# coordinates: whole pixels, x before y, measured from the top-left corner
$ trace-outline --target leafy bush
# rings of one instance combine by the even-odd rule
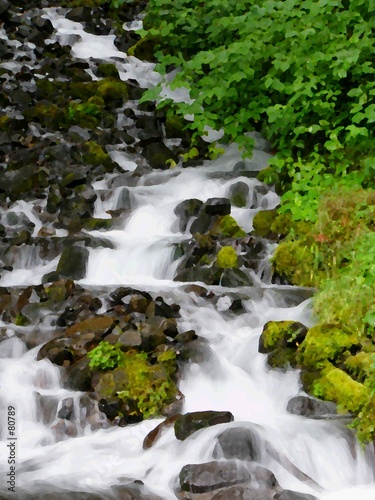
[[[106,341],[102,341],[95,348],[90,351],[87,355],[90,360],[89,364],[90,368],[102,370],[112,369],[118,366],[123,362],[124,358],[124,354],[121,350],[120,345],[113,345]]]
[[[295,0],[268,0],[261,2],[254,0],[243,0],[235,4],[227,0],[210,0],[203,3],[198,0],[149,0],[144,26],[152,35],[160,36],[158,56],[160,60],[159,69],[164,72],[173,65],[180,69],[172,81],[171,87],[187,87],[194,102],[177,104],[181,114],[191,113],[195,115],[195,127],[202,135],[207,125],[216,129],[223,128],[228,139],[236,141],[242,146],[251,148],[252,141],[245,133],[252,129],[261,130],[283,152],[314,151],[321,153],[336,153],[343,150],[362,151],[365,140],[370,151],[374,152],[371,130],[374,130],[375,112],[374,96],[375,92],[374,69],[371,63],[374,46],[372,31],[374,24],[370,0],[354,0],[350,2],[335,0],[309,0],[302,2]],[[332,159],[339,159],[341,155],[333,155]]]

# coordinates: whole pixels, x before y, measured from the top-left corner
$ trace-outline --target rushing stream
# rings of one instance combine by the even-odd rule
[[[230,411],[234,416],[234,422],[204,429],[182,442],[176,440],[172,428],[168,429],[150,450],[143,450],[142,445],[145,435],[164,419],[152,419],[124,427],[112,427],[90,430],[80,404],[81,393],[64,389],[60,381],[60,369],[47,360],[36,361],[39,346],[29,350],[6,324],[9,339],[2,341],[0,355],[0,419],[3,427],[8,406],[15,406],[17,414],[17,498],[23,498],[26,493],[70,490],[96,493],[105,498],[110,487],[131,480],[140,480],[153,492],[166,500],[176,499],[174,491],[181,468],[186,464],[207,462],[211,459],[215,437],[228,426],[257,427],[261,437],[260,464],[273,472],[283,488],[312,494],[323,499],[371,499],[375,497],[374,458],[373,449],[361,450],[343,420],[313,420],[290,414],[286,410],[287,402],[302,393],[297,371],[281,372],[267,368],[265,355],[258,353],[258,341],[264,325],[269,320],[294,320],[312,326],[310,301],[303,290],[271,283],[266,255],[259,273],[252,272],[254,286],[235,288],[203,285],[221,298],[212,304],[189,290],[188,284],[174,281],[179,261],[175,259],[175,244],[188,239],[188,231],[180,233],[174,209],[184,200],[196,198],[204,202],[211,197],[227,197],[231,186],[240,180],[248,185],[250,194],[246,208],[233,208],[232,215],[246,231],[252,230],[252,219],[257,210],[274,208],[279,200],[273,191],[262,194],[254,188],[261,183],[253,178],[232,176],[233,168],[242,158],[233,144],[222,157],[197,167],[175,169],[144,175],[135,186],[130,187],[131,212],[124,227],[106,231],[105,236],[115,248],[90,248],[87,276],[77,283],[88,288],[125,285],[156,293],[181,306],[180,331],[193,330],[208,343],[204,360],[187,364],[179,388],[185,396],[183,413],[202,410]],[[134,78],[149,86],[158,80],[151,66],[116,50],[111,37],[86,34],[81,24],[66,20],[51,10],[47,13],[58,32],[57,36],[63,45],[73,34],[81,37],[71,48],[75,58],[115,58],[122,79]],[[9,287],[39,284],[42,276],[56,268],[57,260],[37,264],[27,255],[14,271],[3,276],[0,285]],[[107,211],[116,209],[120,188],[112,187],[113,173],[93,185],[98,195],[95,217],[108,217]],[[73,398],[75,434],[58,441],[53,429],[55,416],[66,398]],[[265,167],[269,158],[259,138],[252,160],[245,161],[247,170],[259,170]],[[3,432],[0,448],[1,493],[6,497],[7,441]],[[53,398],[55,402],[50,421],[43,420],[38,402],[39,397]],[[233,295],[241,297],[244,312],[234,315],[229,309]],[[32,203],[19,202],[12,208],[35,218]],[[116,159],[125,171],[134,169],[134,160],[115,154]],[[90,231],[92,237],[103,237],[104,232]],[[35,220],[35,233],[42,226]],[[274,244],[268,243],[268,255]],[[272,443],[272,454],[266,444]]]

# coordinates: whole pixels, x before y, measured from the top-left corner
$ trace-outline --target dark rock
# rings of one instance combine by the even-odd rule
[[[243,182],[237,182],[230,187],[229,192],[229,198],[232,204],[237,207],[245,207],[247,203],[247,201],[249,194],[249,188],[247,184]]]
[[[292,414],[299,415],[312,418],[323,418],[329,416],[336,415],[337,411],[336,404],[332,402],[321,401],[321,400],[306,396],[298,396],[291,399],[288,403],[286,408],[288,412]]]
[[[259,459],[260,437],[256,430],[247,428],[236,427],[227,429],[217,436],[217,443],[213,451],[213,458],[217,459],[221,458],[232,459],[230,458],[250,461]]]
[[[227,423],[233,421],[234,417],[230,412],[214,411],[204,411],[200,412],[194,412],[179,416],[176,421],[174,427],[176,438],[180,440],[184,440],[186,439],[198,430],[222,423]]]
[[[251,277],[241,270],[233,268],[228,268],[223,271],[220,279],[220,283],[222,286],[229,287],[253,286],[253,281]]]
[[[115,209],[116,210],[129,210],[131,209],[133,204],[132,202],[132,198],[129,190],[125,187],[124,187],[119,191]]]
[[[146,145],[142,153],[152,168],[165,170],[170,168],[170,161],[177,163],[178,159],[176,155],[162,142],[153,142],[153,143]]]
[[[203,204],[203,202],[197,199],[190,199],[182,202],[175,208],[174,212],[179,218],[179,227],[180,231],[185,231],[187,228],[189,222],[192,217],[197,216]]]
[[[79,391],[86,391],[90,390],[91,386],[91,378],[92,374],[89,365],[89,359],[86,357],[84,357],[71,364],[71,366],[67,368],[67,376],[65,380],[66,385],[71,389]]]
[[[68,398],[62,401],[62,406],[58,413],[58,418],[69,420],[71,419],[74,414],[74,403],[72,398]]]
[[[0,15],[4,14],[5,12],[9,10],[10,6],[10,3],[6,0],[0,0]]]
[[[201,464],[190,464],[183,467],[179,475],[180,485],[182,490],[194,493],[202,493],[212,491],[216,489],[232,485],[249,481],[251,479],[251,475],[247,468],[235,461],[219,462],[214,461]]]
[[[76,7],[72,9],[67,13],[65,17],[69,20],[77,22],[90,22],[92,17],[91,10],[89,7],[81,6],[80,7]]]
[[[114,496],[117,500],[163,500],[162,498],[155,494],[145,487],[141,481],[134,481],[133,483],[125,485],[112,487],[112,489]]]
[[[203,205],[202,209],[206,214],[211,215],[221,215],[219,216],[228,215],[231,213],[231,205],[229,200],[225,198],[211,198],[206,201]]]
[[[76,246],[71,246],[64,249],[59,261],[56,272],[60,276],[77,280],[84,278],[86,275],[87,267],[89,256],[89,251],[85,248],[80,247]]]
[[[174,281],[189,282],[201,282],[212,285],[219,285],[222,272],[221,270],[217,268],[199,267],[195,267],[190,269],[186,269],[179,273],[174,279]]]
[[[274,500],[318,500],[318,498],[312,495],[296,492],[289,490],[284,490],[281,492],[275,493]]]

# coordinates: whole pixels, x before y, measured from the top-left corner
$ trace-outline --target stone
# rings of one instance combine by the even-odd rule
[[[229,215],[231,212],[231,205],[229,200],[225,198],[209,198],[203,205],[202,209],[206,214],[211,215],[221,215],[219,216]]]
[[[336,404],[332,402],[321,401],[321,400],[307,396],[297,396],[289,400],[286,409],[289,413],[306,417],[313,418],[323,418],[328,416],[332,416],[337,414]]]
[[[217,459],[222,458],[231,459],[248,460],[246,461],[258,460],[260,456],[260,437],[257,431],[253,429],[238,427],[228,428],[217,436],[217,443],[214,448],[213,453],[213,458]]]
[[[275,500],[318,500],[318,498],[312,495],[298,492],[296,492],[289,490],[284,490],[275,494],[274,499]]]
[[[184,415],[180,415],[177,419],[174,426],[175,435],[178,440],[184,440],[186,439],[198,430],[222,423],[227,423],[234,420],[233,414],[228,411],[202,411],[200,412],[192,412]]]
[[[235,484],[241,483],[251,480],[251,473],[242,465],[234,461],[220,462],[213,461],[201,464],[188,464],[183,467],[179,475],[181,490],[196,493],[202,493],[210,491]]]
[[[89,251],[85,248],[71,245],[73,246],[65,248],[60,258],[56,271],[59,276],[66,278],[70,278],[76,280],[83,279],[86,275],[87,267],[89,256]]]

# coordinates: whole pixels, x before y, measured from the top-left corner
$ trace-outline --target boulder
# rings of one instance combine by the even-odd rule
[[[213,461],[201,464],[190,464],[183,467],[179,475],[180,486],[183,491],[188,491],[194,493],[202,493],[228,486],[249,481],[251,478],[251,473],[243,466],[234,461],[220,462]]]
[[[213,457],[216,459],[224,458],[229,459],[236,459],[250,461],[259,459],[260,436],[256,430],[242,427],[236,427],[232,428],[228,428],[217,436],[217,443],[214,448],[213,453]]]
[[[315,419],[324,419],[324,417],[328,417],[336,415],[337,411],[336,404],[332,402],[321,401],[321,400],[307,396],[297,396],[288,401],[287,408],[286,408],[289,413]]]
[[[177,439],[182,440],[186,439],[198,430],[222,423],[227,423],[233,421],[234,417],[229,411],[203,411],[199,412],[192,412],[178,417],[174,425],[175,434]]]

